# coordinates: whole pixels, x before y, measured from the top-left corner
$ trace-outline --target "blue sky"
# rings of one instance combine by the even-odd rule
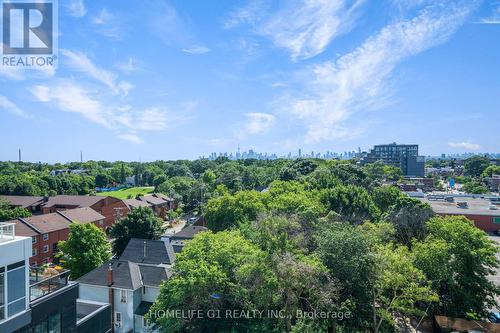
[[[290,151],[341,151],[370,148],[373,144],[393,142],[419,143],[422,154],[500,151],[500,1],[458,0],[389,0],[217,1],[110,0],[106,1],[59,0],[59,67],[54,71],[17,72],[0,68],[0,160],[16,160],[18,147],[22,149],[25,160],[50,162],[78,160],[81,149],[85,159],[140,160],[195,158],[217,152],[253,149],[281,154]]]

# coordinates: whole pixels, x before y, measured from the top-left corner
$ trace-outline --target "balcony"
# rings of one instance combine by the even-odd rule
[[[15,223],[0,223],[0,243],[10,241],[15,239]]]
[[[70,271],[68,270],[52,268],[53,267],[38,267],[30,269],[30,303],[42,297],[59,290],[69,285],[69,275]]]

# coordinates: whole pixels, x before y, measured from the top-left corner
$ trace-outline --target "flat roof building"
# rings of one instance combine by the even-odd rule
[[[419,199],[423,202],[428,203],[436,214],[443,215],[462,215],[473,221],[477,228],[490,232],[500,230],[500,204],[494,200],[481,198],[458,197],[446,196],[429,196]]]

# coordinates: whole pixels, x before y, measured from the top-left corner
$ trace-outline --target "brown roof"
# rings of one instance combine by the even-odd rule
[[[141,196],[140,195],[139,200],[148,202],[149,203],[153,205],[159,205],[168,203],[169,201],[164,199],[160,197],[158,197],[154,194],[151,195]]]
[[[125,199],[127,200],[123,200],[128,207],[132,209],[134,209],[140,207],[149,207],[152,205],[147,202],[135,199]]]
[[[0,199],[4,200],[10,203],[12,206],[26,208],[36,204],[40,204],[43,200],[44,198],[40,196],[22,196],[0,195]]]
[[[66,211],[58,212],[59,214],[64,216],[69,219],[73,222],[78,223],[88,223],[100,221],[105,219],[105,217],[91,208],[87,207],[82,207],[84,208],[79,208],[67,210]]]
[[[35,236],[40,234],[36,231],[24,223],[19,220],[11,220],[13,221],[8,221],[8,223],[15,223],[15,232],[16,236],[30,237]]]
[[[38,215],[34,216],[25,218],[18,219],[33,227],[40,231],[42,233],[47,233],[55,231],[67,229],[69,227],[70,221],[59,213],[51,213],[49,214]],[[21,236],[25,236],[26,235],[18,234]],[[17,228],[16,233],[17,235]]]
[[[85,207],[89,207],[107,198],[108,197],[102,196],[90,196],[68,195],[56,195],[58,196],[50,197],[44,207],[60,206],[64,206]]]

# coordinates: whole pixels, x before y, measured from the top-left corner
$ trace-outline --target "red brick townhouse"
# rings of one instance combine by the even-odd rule
[[[127,215],[131,209],[120,199],[107,196],[89,196],[67,195],[59,195],[48,198],[47,202],[42,207],[43,214],[52,213],[77,208],[87,207],[91,208],[105,217],[103,228],[107,230],[110,227],[116,222],[116,220]]]
[[[57,243],[62,240],[66,240],[68,236],[70,223],[92,223],[104,229],[105,217],[89,207],[85,207],[75,209],[23,218],[19,218],[8,222],[15,224],[16,235],[28,237],[32,237],[32,255],[30,259],[30,265],[39,265],[53,261],[54,255],[57,251]]]
[[[168,211],[174,209],[175,209],[174,200],[163,194],[159,193],[155,193],[147,195],[138,197],[137,200],[142,201],[148,203],[158,217],[165,219]]]

